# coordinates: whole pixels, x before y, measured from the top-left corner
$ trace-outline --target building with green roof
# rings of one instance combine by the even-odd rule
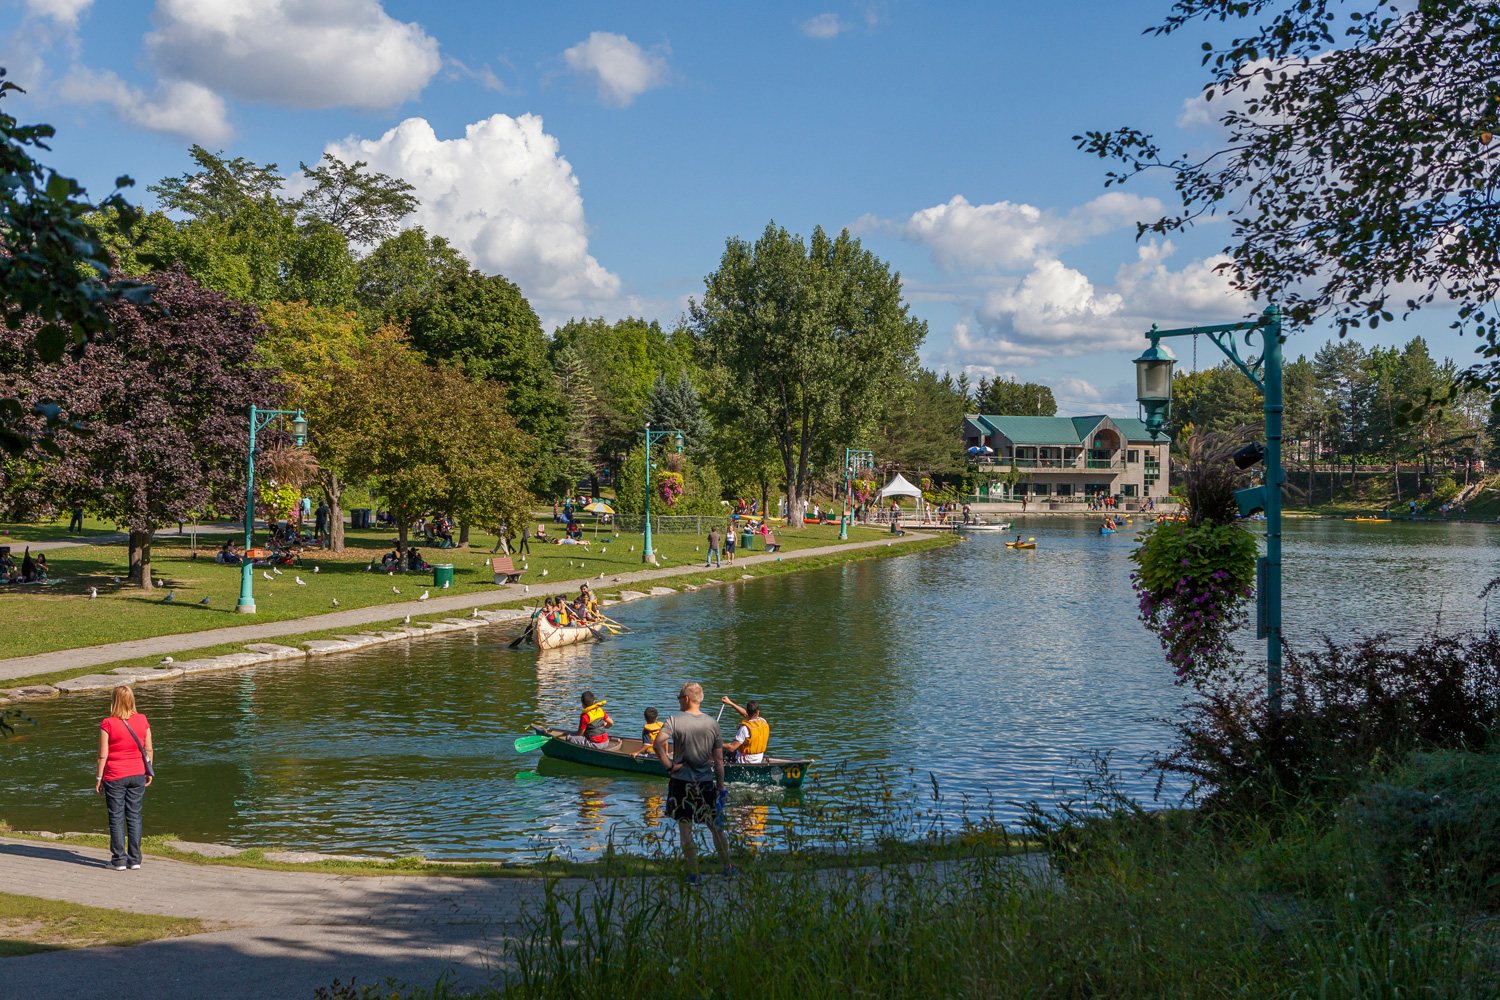
[[[973,414],[964,418],[965,449],[979,476],[981,494],[995,500],[1015,500],[1027,497],[1041,500],[1084,501],[1099,496],[1114,496],[1127,501],[1167,496],[1170,470],[1170,440],[1152,441],[1142,420],[1101,415],[1066,417],[1005,416]]]

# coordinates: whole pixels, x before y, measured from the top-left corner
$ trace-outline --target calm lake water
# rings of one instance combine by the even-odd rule
[[[534,719],[573,725],[583,687],[606,699],[621,731],[636,736],[644,707],[672,710],[682,680],[700,680],[710,697],[759,698],[772,725],[772,750],[818,758],[804,791],[736,789],[731,814],[740,834],[773,841],[787,819],[871,794],[881,784],[917,792],[951,824],[967,809],[1012,819],[1016,800],[1051,799],[1075,762],[1104,749],[1125,765],[1165,748],[1161,722],[1182,704],[1154,638],[1139,625],[1129,584],[1131,536],[1100,536],[1091,522],[1034,518],[1019,526],[1041,542],[1036,552],[1015,553],[992,536],[922,554],[746,582],[611,608],[634,632],[607,643],[547,652],[508,651],[500,628],[389,646],[307,663],[273,665],[137,689],[156,734],[160,775],[147,797],[146,829],[198,840],[392,857],[409,854],[448,859],[539,856],[552,851],[581,858],[659,825],[665,784],[515,753],[510,745]],[[1475,594],[1500,568],[1500,528],[1484,525],[1363,525],[1321,520],[1288,522],[1285,612],[1291,641],[1388,631],[1411,639],[1434,627],[1478,627],[1488,616]],[[105,816],[92,788],[94,745],[105,696],[76,696],[26,707],[37,721],[0,746],[0,817],[21,829],[100,830]],[[1131,791],[1149,799],[1155,781],[1130,766]]]

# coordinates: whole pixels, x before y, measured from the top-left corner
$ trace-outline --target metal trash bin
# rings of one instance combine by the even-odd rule
[[[749,551],[753,549],[754,535],[752,531],[748,530],[744,530],[741,534],[740,543],[740,550]]]
[[[454,564],[433,564],[433,583],[434,587],[446,589],[452,586],[454,579]]]

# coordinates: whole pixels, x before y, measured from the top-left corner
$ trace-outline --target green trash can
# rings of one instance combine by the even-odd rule
[[[433,564],[433,586],[440,588],[450,588],[454,581],[454,564]]]
[[[748,530],[744,530],[741,534],[740,549],[744,551],[748,551],[753,549],[754,535],[752,531]]]

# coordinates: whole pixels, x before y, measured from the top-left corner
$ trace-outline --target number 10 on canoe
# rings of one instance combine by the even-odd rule
[[[543,735],[538,734],[522,737],[516,740],[514,744],[514,749],[518,752],[526,753],[538,749],[547,743],[550,737]]]

